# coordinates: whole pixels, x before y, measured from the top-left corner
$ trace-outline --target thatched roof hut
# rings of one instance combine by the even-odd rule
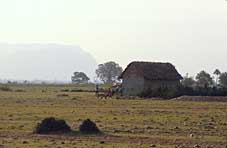
[[[140,76],[143,76],[145,79],[150,80],[178,80],[182,79],[182,77],[177,71],[174,66],[170,63],[164,63],[146,62],[131,62],[119,77],[119,79],[122,79],[125,74],[127,75],[127,71],[131,68],[136,68],[137,71]]]
[[[153,62],[131,62],[119,77],[119,79],[123,80],[122,88],[123,86],[123,94],[126,95],[137,95],[149,89],[156,89],[162,87],[175,87],[180,84],[179,83],[182,78],[182,77],[177,71],[175,67],[170,63],[163,63],[157,62],[159,63]]]

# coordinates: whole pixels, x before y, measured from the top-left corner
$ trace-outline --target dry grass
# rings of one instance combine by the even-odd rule
[[[10,86],[13,92],[4,91],[0,91],[0,144],[4,145],[8,148],[34,148],[47,146],[50,147],[55,147],[59,146],[64,147],[115,147],[142,147],[146,148],[153,144],[159,147],[171,148],[177,145],[185,145],[185,147],[191,147],[196,144],[200,144],[204,147],[207,145],[212,145],[219,148],[227,144],[227,103],[189,102],[166,101],[136,100],[112,99],[102,100],[95,97],[93,93],[77,92],[63,92],[68,96],[64,97],[57,96],[62,93],[62,90],[80,89],[79,86]],[[64,136],[40,136],[32,134],[33,130],[37,123],[47,117],[55,117],[61,119],[65,119],[72,128],[77,131],[82,121],[88,118],[95,122],[100,129],[106,135],[102,136],[62,135]],[[84,86],[80,88],[91,90],[95,88],[88,86]],[[19,92],[13,90],[24,90]],[[191,133],[193,136],[189,137]]]

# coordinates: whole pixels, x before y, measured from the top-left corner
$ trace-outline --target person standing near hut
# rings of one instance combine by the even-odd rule
[[[96,87],[95,94],[96,92],[96,96],[98,96],[99,92],[99,85],[97,83],[95,87]]]
[[[109,87],[107,94],[107,96],[111,98],[113,95],[113,90],[110,88]]]

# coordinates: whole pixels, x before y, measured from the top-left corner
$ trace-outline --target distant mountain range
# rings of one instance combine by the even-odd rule
[[[95,75],[95,70],[97,66],[97,63],[93,56],[86,52],[78,46],[65,45],[53,44],[10,44],[0,43],[0,79],[16,80],[51,81],[65,82],[71,80],[71,75],[76,71],[80,71],[85,72],[92,80]]]

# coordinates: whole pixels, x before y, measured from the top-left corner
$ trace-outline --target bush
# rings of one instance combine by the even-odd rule
[[[71,90],[71,92],[83,92],[83,90],[81,89],[75,89]]]
[[[14,91],[16,92],[26,92],[26,91],[21,89],[17,89],[17,90]]]
[[[69,97],[69,95],[67,94],[58,94],[57,97]]]
[[[2,91],[12,91],[12,89],[10,87],[6,86],[1,86],[0,89]]]
[[[41,123],[38,123],[37,127],[36,127],[34,132],[37,134],[46,134],[59,132],[64,133],[70,132],[71,130],[71,129],[64,120],[58,120],[52,117],[44,119]]]
[[[60,91],[62,92],[69,92],[71,90],[67,89],[63,89],[63,90]]]
[[[148,98],[157,97],[167,99],[169,99],[177,97],[181,95],[180,92],[180,87],[178,88],[179,87],[173,88],[164,87],[160,87],[157,89],[148,89],[140,94],[139,97],[143,97]]]
[[[193,88],[189,87],[183,87],[182,90],[182,95],[193,96],[227,96],[227,89],[220,88],[214,87],[206,87],[208,88],[198,87]]]
[[[100,134],[101,132],[100,131],[94,122],[93,122],[89,119],[85,120],[82,124],[83,125],[80,125],[79,129],[80,133],[85,134]]]

